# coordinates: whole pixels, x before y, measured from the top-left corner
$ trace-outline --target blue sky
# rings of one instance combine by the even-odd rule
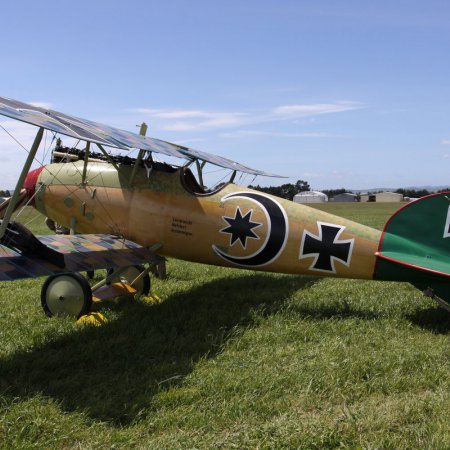
[[[443,1],[317,1],[265,0],[115,1],[17,0],[3,5],[0,33],[0,95],[28,102],[38,102],[57,110],[132,131],[144,120],[149,124],[149,135],[227,157],[259,169],[288,176],[290,183],[302,178],[317,189],[346,187],[356,189],[450,184],[450,4]],[[0,129],[1,185],[12,186],[26,154]],[[0,123],[28,146],[33,130],[4,119]],[[287,182],[281,179],[257,178],[256,183],[266,185]],[[253,182],[248,176],[243,182]]]

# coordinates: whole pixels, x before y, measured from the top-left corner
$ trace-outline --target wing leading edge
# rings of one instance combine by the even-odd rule
[[[126,150],[135,149],[140,149],[189,160],[201,160],[225,168],[255,175],[274,177],[281,177],[281,176],[253,169],[234,161],[216,155],[182,146],[165,141],[140,135],[119,129],[55,111],[46,109],[4,97],[0,97],[0,114],[17,120],[47,129],[51,131],[77,139],[103,145]]]

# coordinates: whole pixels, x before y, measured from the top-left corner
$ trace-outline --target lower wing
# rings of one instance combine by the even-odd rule
[[[110,235],[91,234],[81,235],[57,235],[33,236],[36,240],[31,247],[35,251],[21,251],[6,242],[0,243],[0,281],[13,280],[27,278],[53,275],[59,273],[76,272],[109,268],[115,268],[130,265],[142,264],[144,262],[156,263],[161,259],[150,250],[140,246],[134,242]]]

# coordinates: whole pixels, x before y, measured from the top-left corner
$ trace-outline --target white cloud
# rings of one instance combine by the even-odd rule
[[[166,119],[179,119],[202,118],[209,118],[213,113],[205,111],[197,110],[176,110],[158,109],[154,109],[139,108],[130,110],[133,112],[136,112],[144,114],[147,114],[152,117]]]
[[[140,109],[132,111],[147,114],[152,119],[160,119],[159,129],[170,131],[191,131],[212,129],[225,128],[243,125],[248,119],[248,115],[244,113],[222,112],[195,110],[177,110]]]
[[[299,133],[278,132],[259,130],[236,130],[238,131],[220,133],[219,137],[223,138],[227,138],[234,139],[232,138],[255,137],[259,137],[294,138],[316,138],[337,137],[326,133],[307,133],[309,132]]]
[[[307,104],[286,105],[277,107],[273,111],[275,115],[302,117],[341,112],[349,111],[361,108],[361,104],[346,102],[340,103],[329,103]]]
[[[158,128],[162,130],[169,131],[185,132],[190,131],[200,131],[227,128],[235,128],[244,126],[255,125],[279,121],[290,121],[307,117],[313,120],[314,116],[323,114],[340,113],[362,108],[363,104],[352,102],[337,102],[335,103],[301,104],[289,105],[283,105],[267,110],[236,112],[222,112],[205,110],[189,109],[155,109],[143,108],[131,109],[130,111],[147,115],[149,120]],[[293,136],[291,137],[307,137],[305,136]]]
[[[443,145],[450,145],[450,140],[448,139],[442,139],[440,143]]]

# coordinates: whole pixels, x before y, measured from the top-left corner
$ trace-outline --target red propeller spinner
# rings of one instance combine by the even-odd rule
[[[23,188],[26,190],[28,199],[32,199],[35,193],[36,189],[36,185],[40,174],[46,166],[41,166],[41,167],[33,170],[28,173],[24,182],[24,184]]]

